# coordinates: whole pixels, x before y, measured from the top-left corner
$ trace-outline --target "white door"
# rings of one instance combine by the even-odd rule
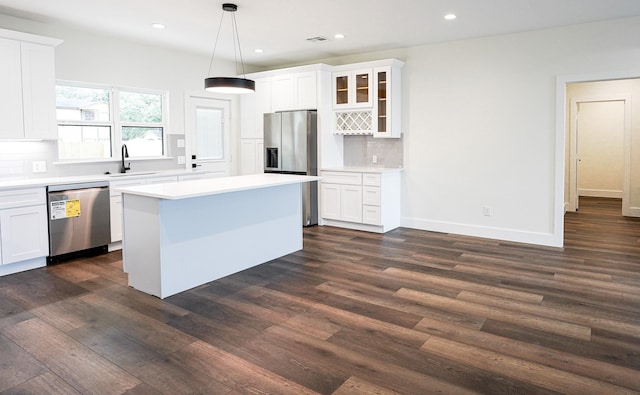
[[[611,198],[622,198],[623,194],[624,160],[624,127],[625,105],[624,101],[599,101],[579,103],[577,138],[578,161],[577,170],[578,196],[606,197]]]
[[[220,176],[231,176],[231,160],[230,121],[230,102],[226,100],[189,96],[188,100],[187,129],[189,136],[189,147],[190,155],[196,155],[196,159],[191,161],[197,165],[199,169],[214,173]]]

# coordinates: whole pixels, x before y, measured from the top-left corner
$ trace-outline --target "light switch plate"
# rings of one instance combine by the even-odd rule
[[[185,146],[185,140],[183,139],[177,139],[177,147],[180,148],[184,148]]]
[[[46,172],[46,161],[33,161],[32,165],[34,174],[35,173],[39,173]]]
[[[178,164],[185,164],[185,156],[178,156]]]

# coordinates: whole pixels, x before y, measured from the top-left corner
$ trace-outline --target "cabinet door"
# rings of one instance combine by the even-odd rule
[[[373,93],[372,88],[373,84],[372,79],[372,69],[365,69],[363,70],[357,70],[352,72],[352,77],[353,81],[352,86],[353,88],[351,92],[352,96],[352,107],[372,107],[372,99]]]
[[[342,185],[341,188],[340,198],[341,204],[341,220],[360,223],[362,222],[362,186],[348,185]]]
[[[122,240],[122,198],[121,194],[119,195],[110,196],[110,215],[111,237],[111,242],[117,242]]]
[[[295,89],[295,81],[293,75],[288,75],[284,76],[272,77],[271,88],[271,102],[273,111],[285,111],[294,109],[295,105],[295,99],[294,95]]]
[[[254,132],[251,138],[264,138],[263,114],[272,112],[271,97],[271,82],[269,78],[264,78],[256,80],[256,90],[255,97],[256,95],[255,112],[255,126],[253,130]]]
[[[22,101],[22,78],[20,48],[20,42],[8,39],[0,38],[0,129],[0,138],[12,139],[24,137],[23,104]]]
[[[256,149],[255,145],[255,139],[241,139],[240,156],[240,174],[243,175],[254,174],[256,169],[257,163],[257,159],[255,153]]]
[[[295,109],[317,109],[317,91],[316,72],[307,72],[305,73],[299,73],[294,75],[295,83]]]
[[[2,246],[2,264],[8,264],[27,260],[47,256],[49,252],[48,247],[48,226],[46,205],[37,205],[8,209],[0,211],[0,239]]]
[[[24,119],[24,138],[29,138],[57,140],[56,110],[55,85],[55,71],[54,48],[50,46],[30,43],[21,43],[22,74]]]
[[[322,218],[340,220],[341,218],[341,186],[338,184],[330,184],[322,183],[321,186]]]
[[[333,84],[333,95],[333,108],[344,108],[349,106],[349,100],[350,73],[348,72],[335,72],[332,74]]]

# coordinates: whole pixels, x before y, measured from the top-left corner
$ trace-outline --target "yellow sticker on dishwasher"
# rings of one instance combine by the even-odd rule
[[[81,213],[80,206],[80,199],[72,199],[70,200],[64,200],[54,201],[50,202],[50,214],[51,220],[55,220],[75,217],[79,217]]]
[[[80,206],[80,200],[78,199],[73,199],[71,200],[67,200],[66,205],[66,216],[67,218],[72,217],[79,217],[81,213]]]

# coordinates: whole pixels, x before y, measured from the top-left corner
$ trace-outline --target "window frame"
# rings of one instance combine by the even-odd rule
[[[165,159],[169,158],[168,153],[168,140],[167,142],[169,110],[168,109],[169,95],[168,91],[162,90],[143,88],[138,88],[105,84],[62,80],[56,80],[56,86],[65,86],[83,88],[107,90],[109,97],[109,121],[60,120],[56,119],[57,126],[110,126],[110,132],[111,154],[109,158],[84,158],[80,159],[60,158],[58,153],[58,161],[62,163],[93,162],[121,161],[121,147],[123,143],[122,136],[122,127],[150,127],[162,129],[162,155],[158,156],[140,156],[136,157],[134,152],[128,159],[133,161],[142,160]],[[135,122],[122,122],[120,119],[120,92],[126,92],[146,94],[159,95],[161,99],[161,111],[162,123]]]

